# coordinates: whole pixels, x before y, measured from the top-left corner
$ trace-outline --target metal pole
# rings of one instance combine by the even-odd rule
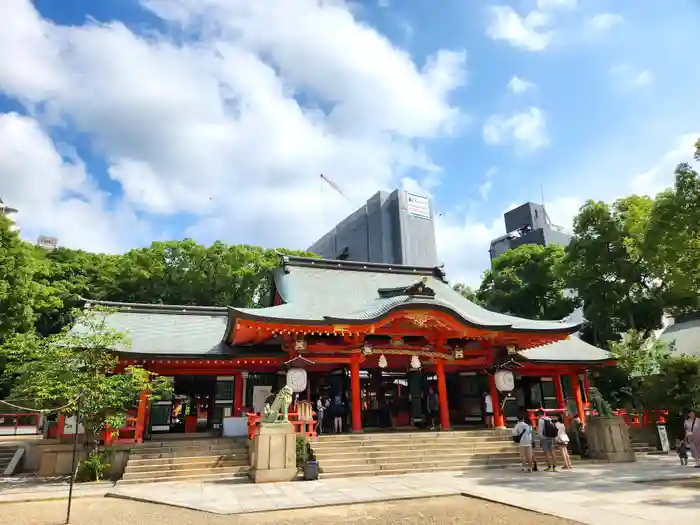
[[[73,488],[76,475],[76,466],[77,446],[80,422],[80,404],[82,395],[77,399],[76,410],[76,420],[74,428],[71,470],[71,476],[69,486],[69,492],[66,517],[65,524],[68,525],[70,522]]]

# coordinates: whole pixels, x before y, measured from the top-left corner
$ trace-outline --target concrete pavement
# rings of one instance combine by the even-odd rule
[[[442,472],[388,476],[358,477],[314,481],[267,484],[235,484],[222,480],[199,482],[190,481],[126,485],[116,485],[107,496],[170,505],[219,514],[237,514],[275,510],[305,508],[436,496],[467,495],[565,518],[591,525],[641,525],[645,524],[684,525],[695,521],[700,514],[700,489],[648,483],[693,477],[700,479],[700,471],[689,467],[680,467],[675,457],[649,456],[640,458],[634,464],[592,464],[578,467],[571,471],[523,473],[518,470],[501,470],[458,472]]]

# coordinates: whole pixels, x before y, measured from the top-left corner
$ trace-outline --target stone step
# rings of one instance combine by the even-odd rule
[[[125,468],[125,474],[129,473],[162,471],[185,470],[193,470],[207,468],[218,468],[240,466],[249,467],[247,455],[245,458],[225,459],[217,459],[201,461],[182,462],[166,464],[132,464],[130,461]]]
[[[242,438],[192,438],[190,439],[155,440],[142,442],[135,445],[133,449],[148,448],[160,448],[158,447],[172,448],[192,446],[207,446],[223,444],[239,444],[240,446],[244,446],[248,439]]]
[[[333,454],[356,453],[370,453],[389,451],[394,454],[407,454],[430,451],[435,453],[442,452],[458,451],[462,452],[469,451],[473,452],[510,450],[515,446],[513,442],[501,441],[503,442],[480,442],[464,444],[444,445],[441,443],[427,444],[412,444],[410,443],[392,446],[382,445],[367,445],[359,447],[353,446],[330,448],[313,444],[312,447],[315,453],[327,455]]]
[[[521,467],[512,463],[504,463],[502,464],[474,465],[465,465],[457,467],[453,466],[448,466],[430,467],[421,465],[421,468],[408,468],[390,469],[370,471],[350,471],[330,473],[321,473],[319,478],[324,479],[346,478],[351,477],[390,475],[398,475],[429,472],[454,471],[486,470],[511,468],[515,470]],[[577,461],[576,465],[590,463],[587,461]]]
[[[121,480],[127,481],[162,478],[160,479],[180,478],[192,476],[217,474],[218,475],[243,475],[248,473],[250,467],[246,465],[237,465],[233,466],[211,467],[193,468],[167,469],[161,469],[139,472],[131,472],[125,473]]]
[[[325,434],[314,439],[322,442],[331,441],[360,441],[383,440],[414,440],[419,439],[434,440],[464,438],[478,439],[492,437],[507,437],[511,435],[511,431],[507,429],[498,429],[496,430],[447,431],[446,432],[436,431],[400,432],[372,433],[344,434]]]
[[[180,476],[175,479],[159,477],[144,478],[136,479],[121,479],[118,484],[154,483],[156,482],[161,483],[173,482],[194,481],[204,482],[211,481],[225,482],[227,484],[238,484],[251,482],[247,472],[240,474],[236,474],[211,472],[209,473]]]
[[[500,444],[507,443],[513,443],[511,437],[468,438],[468,436],[463,438],[443,439],[438,440],[417,438],[413,440],[385,440],[379,439],[364,441],[334,441],[330,442],[322,441],[312,441],[312,446],[321,449],[336,450],[346,448],[381,447],[387,447],[396,448],[409,446],[436,447],[455,447],[486,443]]]
[[[249,449],[235,446],[214,446],[210,447],[184,447],[173,449],[133,449],[131,453],[130,457],[136,459],[155,459],[173,457],[180,457],[204,455],[246,454]]]
[[[141,458],[133,456],[129,457],[129,465],[164,465],[178,463],[186,463],[206,461],[229,460],[239,459],[247,461],[249,456],[247,451],[242,451],[238,453],[212,454],[208,451],[203,451],[202,453],[189,456],[168,456],[156,458]]]

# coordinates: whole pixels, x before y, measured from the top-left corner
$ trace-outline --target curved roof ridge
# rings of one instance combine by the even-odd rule
[[[83,302],[86,309],[93,305],[102,306],[116,309],[122,312],[156,313],[171,314],[214,315],[227,315],[229,307],[207,306],[181,305],[150,303],[135,303],[88,299],[80,296],[79,300]]]

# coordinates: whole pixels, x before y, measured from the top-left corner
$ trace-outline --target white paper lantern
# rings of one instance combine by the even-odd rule
[[[420,360],[417,355],[413,355],[411,359],[411,367],[414,369],[419,369],[421,368],[421,364]]]
[[[307,373],[305,369],[301,368],[292,368],[287,371],[286,376],[286,384],[291,388],[293,392],[297,393],[306,390],[307,386]]]
[[[385,358],[384,354],[381,354],[379,358],[378,365],[379,367],[383,369],[387,367],[388,365],[386,357]]]
[[[496,386],[499,391],[504,392],[509,392],[513,390],[515,385],[514,382],[514,377],[512,371],[506,370],[500,370],[495,373],[494,377]]]

